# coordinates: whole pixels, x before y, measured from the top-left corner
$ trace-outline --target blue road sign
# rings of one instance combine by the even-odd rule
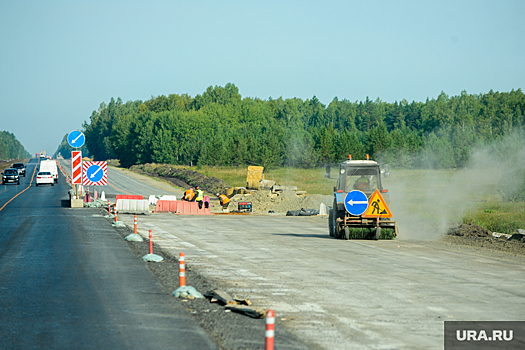
[[[99,182],[102,178],[104,174],[103,168],[100,165],[94,164],[90,166],[89,166],[86,172],[86,176],[89,181],[95,182]]]
[[[358,216],[363,214],[367,210],[368,206],[368,200],[365,194],[361,191],[353,190],[346,195],[344,202],[345,209],[352,215]]]
[[[83,133],[81,131],[75,130],[68,134],[68,142],[70,146],[75,148],[79,148],[83,146],[85,141],[85,137]]]

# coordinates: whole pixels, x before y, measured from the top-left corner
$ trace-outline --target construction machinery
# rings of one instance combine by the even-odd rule
[[[337,184],[334,188],[334,203],[332,208],[329,212],[329,233],[332,237],[344,239],[394,239],[398,233],[397,224],[392,219],[392,214],[389,208],[389,192],[382,187],[381,176],[382,172],[378,163],[369,159],[368,154],[365,160],[352,160],[350,154],[347,160],[340,164]]]
[[[261,189],[271,189],[274,184],[275,186],[275,181],[264,180],[264,167],[260,166],[248,166],[246,183],[246,187],[233,187],[226,189],[225,194],[230,198],[237,194],[251,194]]]

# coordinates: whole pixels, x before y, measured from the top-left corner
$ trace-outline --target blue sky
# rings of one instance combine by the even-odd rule
[[[460,1],[197,1],[14,1],[0,0],[0,129],[14,133],[29,152],[34,153],[44,149],[53,154],[65,134],[82,126],[101,103],[119,97],[124,101],[148,99],[152,96],[187,93],[192,96],[203,93],[208,86],[235,84],[243,97],[274,98],[310,98],[315,95],[326,105],[336,97],[353,101],[379,98],[384,101],[424,101],[428,98],[436,98],[442,90],[449,95],[459,95],[462,90],[475,94],[524,88],[525,76],[525,1]]]

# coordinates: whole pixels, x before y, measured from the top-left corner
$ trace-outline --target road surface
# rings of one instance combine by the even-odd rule
[[[218,348],[203,330],[196,326],[188,311],[173,299],[142,261],[132,254],[125,242],[100,214],[100,209],[83,208],[75,209],[68,207],[67,194],[69,187],[61,175],[57,185],[35,187],[34,175],[37,162],[34,158],[27,166],[27,176],[21,178],[21,184],[0,186],[0,313],[0,349],[165,349],[169,348],[186,349],[213,349]]]

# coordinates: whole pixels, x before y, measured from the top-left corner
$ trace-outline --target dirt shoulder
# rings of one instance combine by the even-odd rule
[[[479,250],[483,250],[488,251],[499,252],[514,255],[518,255],[525,256],[525,243],[521,242],[513,242],[505,241],[497,239],[478,237],[462,237],[447,235],[442,238],[441,240],[444,244],[460,246],[465,246]]]
[[[494,237],[491,231],[484,228],[478,225],[466,224],[462,224],[451,229],[440,241],[445,244],[463,246],[467,246],[474,249],[497,252],[502,252],[508,254],[525,256],[525,236],[520,234],[514,234],[511,238],[504,236],[498,237]]]
[[[130,170],[143,175],[147,175],[156,178],[161,178],[169,182],[178,187],[185,188],[200,186],[205,192],[212,194],[219,192],[224,193],[225,189],[232,187],[221,179],[207,176],[191,169],[177,168],[164,164],[148,164],[141,165],[135,165],[130,168]]]

